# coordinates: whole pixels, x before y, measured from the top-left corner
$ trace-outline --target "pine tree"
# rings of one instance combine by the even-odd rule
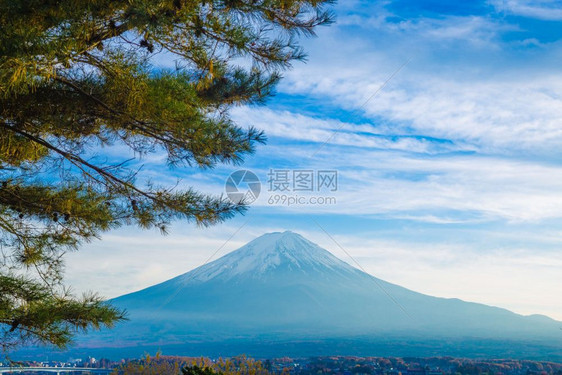
[[[0,324],[1,344],[6,348],[37,342],[62,346],[67,345],[76,331],[109,326],[123,319],[125,313],[105,303],[95,294],[76,297],[63,285],[63,253],[78,249],[81,244],[99,237],[102,232],[124,225],[136,224],[142,228],[159,228],[163,233],[172,219],[184,219],[205,226],[219,222],[245,210],[247,206],[190,189],[180,190],[171,186],[162,186],[149,182],[134,161],[149,154],[165,155],[170,166],[211,168],[218,163],[239,163],[266,137],[256,128],[234,124],[228,112],[233,106],[262,104],[272,95],[283,71],[305,56],[298,42],[299,35],[312,36],[317,26],[331,22],[331,16],[325,9],[331,0],[141,0],[118,1],[98,0],[0,0]],[[134,154],[135,160],[118,160],[114,157],[97,155],[105,149]],[[175,68],[163,68],[159,61],[175,61]]]

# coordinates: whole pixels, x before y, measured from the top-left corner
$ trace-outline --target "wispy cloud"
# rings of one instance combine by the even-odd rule
[[[560,7],[560,2],[556,0],[494,0],[490,2],[500,11],[507,12],[516,15],[533,18],[552,21],[562,20],[562,10]]]

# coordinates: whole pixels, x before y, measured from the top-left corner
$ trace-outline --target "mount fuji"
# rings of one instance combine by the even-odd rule
[[[147,348],[167,348],[167,352],[202,354],[264,354],[269,351],[280,355],[311,354],[372,354],[433,355],[494,356],[562,358],[562,323],[541,315],[523,316],[498,307],[424,295],[376,278],[355,268],[298,234],[291,232],[277,232],[264,235],[221,258],[162,283],[112,300],[112,304],[128,309],[130,320],[114,329],[85,338],[81,343],[82,347]]]

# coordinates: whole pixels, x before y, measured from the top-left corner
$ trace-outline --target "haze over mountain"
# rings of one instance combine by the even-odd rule
[[[205,265],[160,284],[114,299],[113,304],[128,309],[130,321],[114,329],[88,339],[83,345],[89,346],[178,345],[186,343],[219,343],[223,341],[249,340],[257,343],[261,340],[287,341],[335,339],[378,339],[422,342],[427,339],[450,340],[482,340],[543,343],[550,345],[561,345],[561,323],[540,315],[522,316],[504,309],[453,299],[437,298],[418,293],[378,279],[347,264],[319,246],[292,232],[277,232],[263,235],[237,250]]]

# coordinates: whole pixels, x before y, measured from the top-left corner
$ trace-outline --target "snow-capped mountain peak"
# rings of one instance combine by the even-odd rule
[[[368,340],[359,345],[374,345],[369,350],[378,351],[382,347],[377,343],[371,344],[371,337],[378,337],[386,344],[393,341],[398,348],[409,342],[418,342],[423,353],[427,354],[427,348],[438,343],[456,348],[468,339],[473,340],[469,345],[480,354],[481,342],[488,342],[494,353],[512,354],[514,339],[524,343],[524,356],[528,355],[529,342],[547,345],[547,351],[559,354],[562,341],[558,333],[561,323],[547,318],[525,317],[500,308],[424,295],[384,281],[352,267],[301,236],[291,232],[265,234],[237,250],[192,271],[167,281],[113,300],[115,306],[128,309],[131,320],[116,332],[110,330],[111,340],[103,340],[103,344],[124,340],[122,345],[131,347],[139,343],[157,343],[159,347],[162,342],[211,343],[222,342],[234,346],[239,353],[238,340],[248,338],[270,342],[286,339],[292,347],[293,343],[324,340],[331,346],[342,338],[349,340]]]
[[[211,263],[200,267],[186,274],[182,275],[181,279],[188,280],[205,281],[216,278],[226,279],[245,274],[251,277],[262,277],[269,273],[278,272],[306,273],[327,271],[341,273],[357,272],[354,268],[337,258],[327,251],[296,233],[289,231],[264,234],[244,246]]]

